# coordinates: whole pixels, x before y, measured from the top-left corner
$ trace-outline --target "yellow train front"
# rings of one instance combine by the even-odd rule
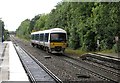
[[[64,53],[65,49],[67,45],[66,40],[67,42],[67,35],[66,31],[60,28],[54,28],[52,29],[41,31],[36,32],[32,33],[31,34],[32,38],[31,43],[34,47],[36,45],[40,47],[48,52],[53,53]]]
[[[49,48],[51,53],[64,53],[64,51],[67,45],[66,40],[66,33],[51,33],[50,36],[50,47]]]

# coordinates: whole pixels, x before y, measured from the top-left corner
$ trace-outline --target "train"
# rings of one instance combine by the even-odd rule
[[[67,46],[67,32],[64,30],[60,28],[54,28],[50,29],[41,31],[32,32],[31,35],[31,44],[33,47],[36,46],[41,48],[49,53],[64,53],[65,50]]]

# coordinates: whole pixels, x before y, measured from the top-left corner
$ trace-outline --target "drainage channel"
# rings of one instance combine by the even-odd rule
[[[38,59],[36,59],[25,51],[26,50],[17,45],[14,45],[15,48],[22,63],[28,75],[28,77],[29,77],[31,82],[34,83],[44,82],[47,83],[45,82],[50,83],[62,83],[62,81],[49,70],[41,63],[36,60]]]

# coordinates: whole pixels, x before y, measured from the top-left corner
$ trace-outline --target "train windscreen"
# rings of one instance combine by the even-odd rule
[[[50,41],[53,42],[59,42],[66,41],[66,33],[51,33],[50,37]]]

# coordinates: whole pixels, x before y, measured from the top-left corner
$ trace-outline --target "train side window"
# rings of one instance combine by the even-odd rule
[[[35,40],[39,40],[39,34],[35,34]]]
[[[44,37],[44,34],[40,34],[40,41],[43,41]]]
[[[45,42],[48,42],[49,33],[45,33]]]

